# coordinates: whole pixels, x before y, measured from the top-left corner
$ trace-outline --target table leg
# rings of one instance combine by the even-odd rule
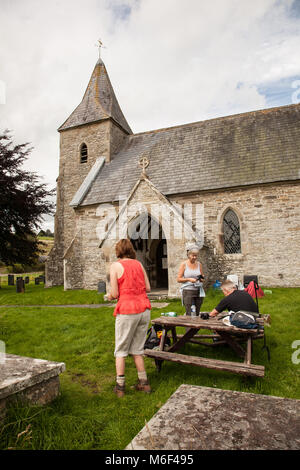
[[[173,344],[174,344],[176,343],[178,339],[177,340],[176,327],[172,327],[171,329],[172,333]]]
[[[246,354],[244,349],[233,339],[231,335],[227,333],[222,331],[218,331],[218,333],[221,337],[221,338],[225,340],[228,345],[242,358],[244,359]]]
[[[196,334],[199,330],[198,328],[196,329],[191,328],[178,340],[177,341],[176,331],[176,327],[172,327],[172,335],[174,343],[168,350],[168,352],[172,352],[176,351],[184,346],[185,343]],[[164,351],[165,344],[167,335],[167,331],[170,329],[165,327],[164,326],[160,343],[160,348],[159,346],[160,351]],[[155,363],[157,371],[160,372],[161,370],[163,360],[155,358]]]
[[[164,361],[155,358],[156,371],[157,370],[159,372],[161,371],[162,363]]]
[[[179,340],[168,349],[168,352],[174,352],[178,350],[184,346],[184,344],[198,332],[199,328],[195,329],[194,328],[190,328]]]
[[[248,365],[252,364],[251,363],[252,349],[252,338],[250,335],[247,340],[247,349],[244,362]]]
[[[165,328],[163,328],[162,335],[161,337],[159,349],[162,351],[164,350],[166,339],[167,333],[167,329]]]
[[[164,351],[167,335],[168,328],[164,327],[163,329],[161,338],[159,347],[160,351]],[[163,360],[157,359],[155,359],[155,363],[157,371],[160,372],[161,370]]]

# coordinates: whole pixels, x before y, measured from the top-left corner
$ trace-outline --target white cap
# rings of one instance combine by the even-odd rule
[[[186,249],[188,253],[191,252],[197,252],[197,254],[200,250],[199,246],[197,244],[193,243],[190,243],[186,245]]]

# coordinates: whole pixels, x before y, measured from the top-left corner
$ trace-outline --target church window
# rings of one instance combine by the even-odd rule
[[[224,254],[230,254],[241,253],[241,245],[240,230],[240,226],[238,218],[236,214],[232,209],[228,209],[224,216],[223,223],[224,245]]]
[[[80,151],[80,163],[86,163],[88,159],[88,151],[87,146],[84,142],[81,146]]]

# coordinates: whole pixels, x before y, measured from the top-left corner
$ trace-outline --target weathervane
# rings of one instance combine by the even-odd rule
[[[103,46],[103,44],[100,38],[98,41],[98,44],[95,44],[96,48],[97,46],[99,50],[99,59],[101,59],[101,48],[105,48],[107,47]]]
[[[149,166],[150,163],[148,158],[144,156],[139,159],[139,163],[138,163],[139,165],[142,169],[142,175],[146,175],[145,169]]]

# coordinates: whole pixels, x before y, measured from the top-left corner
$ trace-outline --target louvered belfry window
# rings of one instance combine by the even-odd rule
[[[80,153],[80,163],[86,163],[88,158],[88,151],[87,146],[84,142],[81,146]]]
[[[224,246],[224,254],[230,254],[241,253],[240,225],[238,218],[236,214],[233,210],[229,209],[225,214],[223,222]]]

